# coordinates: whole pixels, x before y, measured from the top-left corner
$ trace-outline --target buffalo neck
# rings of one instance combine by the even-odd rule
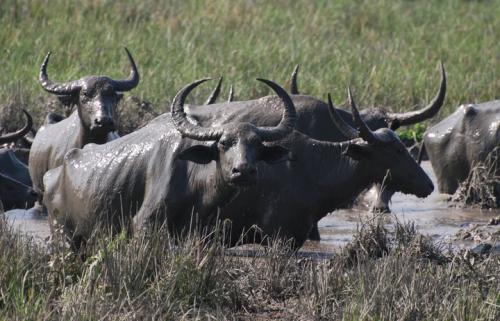
[[[348,156],[344,155],[343,153],[351,143],[359,143],[359,139],[343,142],[328,142],[306,139],[305,155],[308,155],[308,171],[307,175],[311,178],[311,183],[314,187],[315,197],[318,201],[319,206],[317,215],[323,216],[332,211],[348,203],[362,191],[370,186],[376,179],[376,172],[375,168],[371,168],[367,161],[357,161]]]
[[[228,183],[224,178],[222,174],[222,170],[218,162],[211,162],[213,163],[202,165],[193,165],[195,166],[212,167],[211,169],[205,168],[201,170],[197,170],[189,171],[194,175],[189,178],[190,184],[194,182],[192,192],[195,196],[195,209],[201,216],[211,216],[217,213],[217,209],[223,207],[233,199],[238,194],[239,188]],[[207,172],[215,173],[212,176],[208,177],[206,175]]]

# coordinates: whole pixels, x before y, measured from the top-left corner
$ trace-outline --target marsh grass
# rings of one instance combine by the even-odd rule
[[[104,231],[94,234],[85,248],[76,253],[63,244],[50,246],[50,251],[33,240],[14,231],[2,220],[0,227],[0,319],[13,320],[279,320],[287,319],[318,320],[497,320],[500,315],[499,257],[472,257],[467,253],[450,254],[442,252],[430,239],[419,234],[414,225],[398,223],[391,232],[376,220],[361,228],[351,244],[329,261],[297,258],[286,244],[277,240],[258,257],[238,257],[227,255],[228,250],[222,246],[216,230],[204,235],[188,235],[181,240],[170,237],[160,226],[131,238],[122,233],[114,236]],[[444,259],[435,260],[436,255]]]
[[[299,81],[299,91],[322,98],[331,91],[339,104],[345,101],[345,88],[350,83],[361,106],[387,106],[398,111],[421,106],[434,97],[439,81],[438,62],[442,59],[447,69],[449,82],[446,103],[441,115],[446,115],[462,103],[492,100],[498,97],[500,82],[498,75],[500,44],[498,38],[500,7],[498,0],[484,1],[447,0],[443,1],[367,1],[294,1],[290,0],[268,1],[229,0],[209,1],[194,0],[92,1],[71,2],[60,0],[3,0],[0,4],[0,62],[0,102],[26,105],[41,119],[46,110],[40,97],[47,97],[37,82],[38,69],[46,53],[51,50],[53,54],[48,71],[52,79],[60,81],[72,80],[90,74],[106,74],[116,78],[126,77],[129,67],[122,47],[127,46],[134,55],[141,73],[141,84],[131,92],[140,99],[150,101],[158,114],[166,111],[176,91],[186,84],[198,78],[225,76],[222,96],[226,98],[230,82],[234,85],[239,99],[254,98],[270,92],[255,81],[255,77],[266,77],[286,86],[293,67],[297,62],[302,65]],[[202,103],[211,89],[207,84],[196,90],[190,97],[191,102]]]
[[[466,179],[460,183],[459,187],[451,199],[463,207],[470,206],[484,208],[496,208],[500,207],[500,147],[496,147],[487,155],[484,161],[480,161],[472,165],[472,167]]]

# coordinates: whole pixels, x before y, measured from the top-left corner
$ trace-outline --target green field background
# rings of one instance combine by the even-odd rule
[[[72,80],[91,74],[103,74],[118,78],[128,75],[129,66],[122,47],[127,46],[135,58],[142,76],[141,83],[131,94],[152,102],[157,111],[167,110],[170,102],[177,90],[187,83],[199,78],[225,76],[223,95],[227,95],[229,84],[235,85],[237,99],[247,99],[268,93],[268,89],[255,81],[256,76],[271,79],[285,86],[289,86],[289,76],[295,64],[301,63],[299,86],[301,92],[324,99],[330,91],[336,103],[342,106],[346,100],[345,88],[350,83],[360,106],[387,106],[396,111],[407,110],[423,105],[435,95],[439,81],[438,62],[443,61],[447,70],[449,83],[446,103],[439,117],[443,117],[462,103],[492,100],[499,97],[500,25],[500,1],[371,1],[367,0],[311,1],[270,1],[232,0],[210,1],[190,0],[94,1],[36,0],[29,1],[1,0],[0,5],[0,104],[13,101],[25,104],[37,114],[45,109],[40,99],[47,96],[37,82],[38,68],[49,49],[53,54],[48,70],[51,78],[60,81]],[[201,103],[215,82],[194,91],[190,100],[194,103]]]

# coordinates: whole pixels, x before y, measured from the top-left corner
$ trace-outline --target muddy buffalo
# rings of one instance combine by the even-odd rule
[[[246,103],[222,104],[212,104],[209,108],[193,106],[189,108],[188,115],[198,122],[206,126],[213,125],[217,126],[226,122],[241,121],[247,121],[260,125],[271,126],[279,122],[279,115],[277,107],[271,108],[267,106],[277,106],[277,102],[273,97],[274,101],[263,101],[250,105]],[[325,141],[339,142],[348,139],[330,120],[328,104],[311,96],[299,94],[297,83],[298,66],[296,67],[292,75],[291,85],[292,99],[297,110],[298,117],[296,129],[312,138]],[[439,89],[433,100],[425,107],[415,111],[402,113],[392,113],[383,108],[366,108],[360,112],[361,117],[370,129],[390,128],[394,130],[401,126],[411,125],[432,117],[437,114],[443,104],[446,93],[446,72],[441,63],[441,77]],[[387,185],[375,204],[375,211],[388,212],[390,199],[395,192]],[[343,110],[336,110],[341,118],[351,126],[354,126],[352,114]],[[311,235],[311,239],[319,239],[319,232],[315,227]],[[353,200],[347,200],[343,207]]]
[[[69,236],[73,236],[76,246],[89,235],[96,222],[106,222],[115,227],[122,228],[122,219],[131,218],[133,229],[138,229],[152,221],[167,221],[170,230],[176,234],[189,226],[194,212],[203,223],[214,219],[218,208],[222,207],[242,188],[255,184],[258,177],[257,162],[275,163],[286,160],[289,156],[288,150],[276,144],[268,146],[271,142],[283,139],[293,130],[296,120],[296,113],[292,102],[286,91],[271,81],[259,79],[274,90],[279,97],[279,107],[282,111],[281,121],[275,126],[259,127],[247,122],[235,122],[213,127],[204,127],[194,124],[184,113],[184,102],[190,91],[205,80],[197,81],[183,88],[175,97],[169,114],[161,115],[141,129],[104,145],[91,145],[82,149],[73,149],[66,156],[61,166],[48,172],[44,177],[45,192],[44,199],[52,223],[58,221]]]
[[[233,200],[219,211],[220,218],[232,220],[232,228],[230,243],[245,242],[261,242],[270,236],[278,234],[287,239],[292,239],[295,246],[301,246],[318,220],[337,208],[374,183],[385,181],[392,190],[413,194],[419,197],[427,197],[433,190],[433,185],[430,179],[411,156],[395,133],[386,127],[372,132],[364,122],[358,112],[351,95],[349,95],[353,114],[353,122],[357,129],[344,122],[340,113],[331,104],[330,108],[339,129],[349,140],[344,142],[334,142],[317,140],[296,131],[276,143],[291,151],[291,161],[271,166],[259,164],[259,179],[256,185],[247,188],[236,195]],[[264,97],[257,103],[273,107],[275,99],[271,97]],[[248,230],[256,226],[256,231],[247,234],[241,239],[241,233]]]
[[[347,138],[329,121],[327,104],[324,102],[310,96],[300,94],[297,83],[299,65],[297,65],[292,72],[290,83],[290,93],[298,112],[298,119],[297,130],[315,139],[334,141],[342,141]],[[388,128],[395,130],[402,126],[409,126],[431,118],[438,113],[444,102],[447,84],[444,66],[440,64],[441,77],[439,89],[433,100],[425,107],[415,111],[400,113],[393,113],[384,108],[378,107],[364,108],[360,113],[362,118],[370,129]],[[212,122],[216,124],[227,120],[232,121],[236,120],[241,121],[245,120],[262,125],[271,125],[277,122],[279,114],[275,114],[271,111],[259,110],[250,110],[243,112],[239,109],[232,111],[224,109],[217,111],[218,105],[213,105],[205,113],[202,109],[194,108],[189,109],[189,115],[201,123],[207,125]],[[386,188],[379,196],[373,210],[380,212],[388,212],[390,199],[394,192]],[[352,115],[348,112],[340,110],[338,112],[345,122],[353,127]],[[220,92],[220,86],[216,86],[218,90],[214,90],[211,96],[210,103],[214,102]],[[239,105],[230,105],[235,108]]]
[[[51,53],[49,52],[41,66],[39,80],[43,88],[48,92],[55,95],[68,97],[76,107],[75,111],[67,118],[50,125],[40,128],[32,144],[29,161],[29,169],[35,190],[41,195],[43,194],[43,176],[48,170],[61,165],[65,154],[73,148],[81,148],[89,143],[102,144],[116,138],[115,127],[115,111],[117,104],[121,97],[121,92],[130,91],[139,84],[139,74],[135,63],[129,51],[125,48],[131,67],[129,78],[122,80],[115,80],[105,76],[88,76],[77,80],[64,83],[57,83],[49,79],[47,72],[47,67]]]
[[[4,210],[19,208],[25,208],[33,206],[36,199],[36,194],[32,188],[32,183],[29,174],[27,166],[17,158],[12,148],[0,148],[0,201]],[[33,123],[31,116],[24,110],[23,111],[27,118],[26,125],[21,129],[15,132],[4,135],[0,137],[0,145],[9,144],[18,140],[31,131]]]
[[[457,189],[460,183],[465,180],[474,164],[480,161],[484,161],[487,155],[495,148],[500,147],[500,100],[476,104],[461,105],[455,112],[427,130],[424,135],[424,146],[438,180],[438,188],[441,193],[453,194]]]

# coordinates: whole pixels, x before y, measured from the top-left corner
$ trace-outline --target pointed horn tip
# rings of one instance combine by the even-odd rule
[[[267,79],[261,78],[257,78],[255,79],[268,85],[274,86],[272,85],[277,86],[278,86],[277,83],[276,83],[273,81]]]
[[[331,93],[328,93],[327,95],[329,111],[332,113],[337,113],[337,110],[334,105],[332,100]]]
[[[132,55],[130,51],[127,47],[123,46],[125,47],[123,47],[126,53],[130,60],[131,59],[133,62],[133,58]]]
[[[221,84],[222,86],[223,76],[219,76],[216,88],[215,90],[220,90]]]
[[[31,116],[26,109],[23,108],[21,109],[24,114],[28,117],[31,118]]]
[[[213,80],[213,78],[201,78],[203,79],[199,79],[195,81],[197,84],[200,84],[207,81]]]
[[[52,53],[53,52],[49,51],[48,52],[45,57],[41,66],[42,68],[46,68],[47,65],[50,57]]]
[[[348,99],[349,103],[351,106],[351,108],[354,104],[355,105],[354,99],[352,93],[350,86],[348,86],[347,89]]]
[[[328,93],[327,95],[329,106],[330,104],[333,108],[333,101],[332,103],[331,93]]]
[[[31,129],[31,128],[33,124],[33,119],[32,117],[26,109],[22,108],[22,112],[26,115],[30,129]]]
[[[441,60],[440,63],[441,74],[444,80],[446,81],[446,73],[445,69],[444,64]]]

